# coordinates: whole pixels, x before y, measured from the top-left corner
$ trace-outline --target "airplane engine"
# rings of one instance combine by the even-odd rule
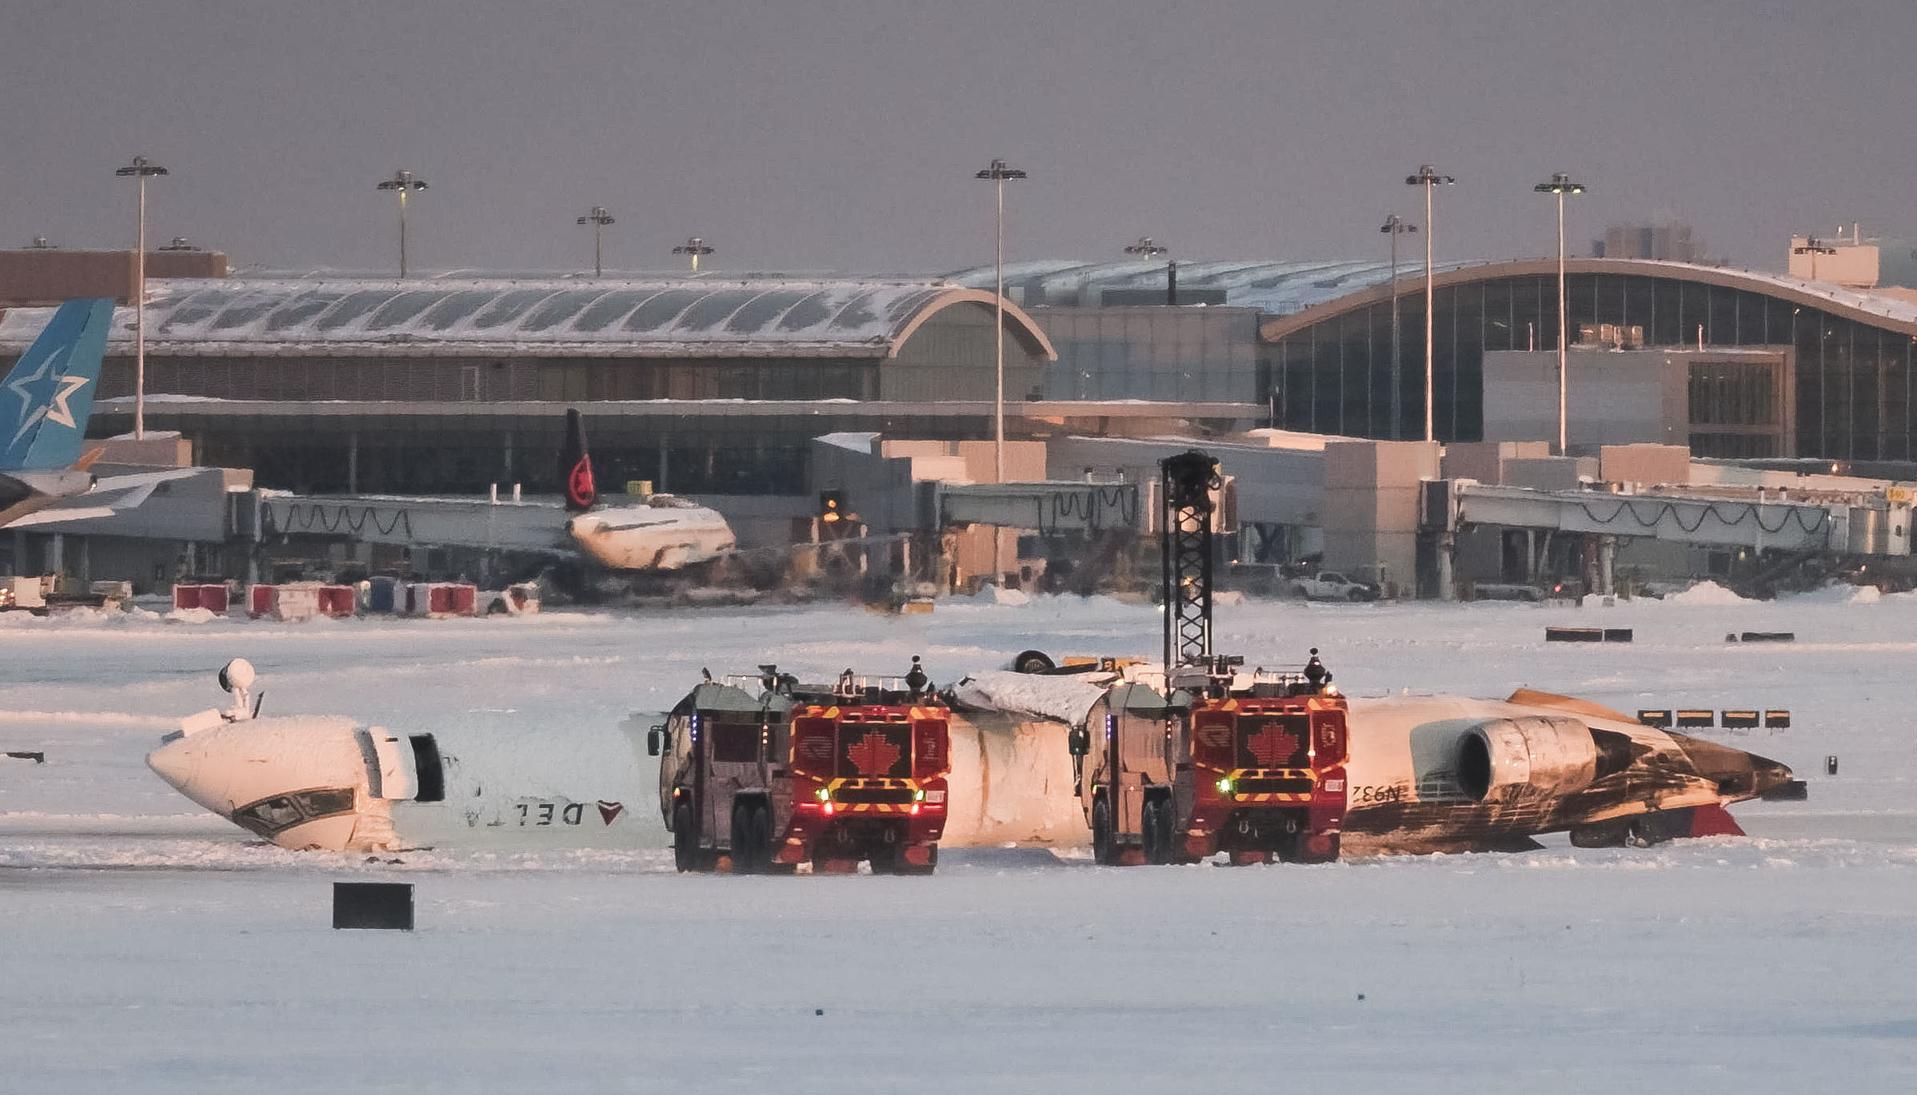
[[[1486,721],[1467,730],[1459,740],[1456,767],[1462,790],[1476,801],[1572,793],[1591,785],[1599,777],[1600,761],[1598,745],[1590,728],[1576,719],[1557,716],[1530,716]]]

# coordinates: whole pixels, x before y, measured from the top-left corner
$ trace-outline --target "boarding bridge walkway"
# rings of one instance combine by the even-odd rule
[[[311,536],[347,539],[359,542],[411,546],[438,546],[535,553],[572,554],[572,544],[566,532],[567,513],[557,500],[491,501],[485,498],[432,498],[365,495],[304,495],[273,491],[252,491],[254,514],[239,513],[236,523],[258,540],[276,536]]]
[[[1121,530],[1147,531],[1148,522],[1140,507],[1140,485],[1135,482],[1026,482],[1020,483],[942,484],[938,485],[939,511],[942,526],[977,524],[1030,530],[1043,534],[1074,531],[1095,532]]]
[[[1718,488],[1708,491],[1660,488],[1654,492],[1620,493],[1590,490],[1546,490],[1484,484],[1469,480],[1441,480],[1428,483],[1424,520],[1427,530],[1446,534],[1470,526],[1498,526],[1610,537],[1645,538],[1694,545],[1860,556],[1909,556],[1911,552],[1911,502],[1890,492],[1835,492]]]

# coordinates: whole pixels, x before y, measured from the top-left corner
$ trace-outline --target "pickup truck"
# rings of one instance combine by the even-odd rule
[[[1290,588],[1293,594],[1311,600],[1372,601],[1379,599],[1380,589],[1374,584],[1355,581],[1337,572],[1321,571],[1315,575],[1293,579]]]

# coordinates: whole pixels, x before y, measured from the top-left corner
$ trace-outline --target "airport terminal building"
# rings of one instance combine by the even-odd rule
[[[1007,291],[1049,334],[1059,356],[1045,368],[1047,392],[1056,398],[1167,399],[1186,391],[1199,398],[1261,404],[1274,425],[1300,431],[1370,438],[1422,437],[1424,391],[1424,295],[1421,269],[1402,264],[1394,295],[1391,268],[1380,262],[1180,263],[1173,305],[1164,261],[1103,263],[1037,262],[1008,267]],[[1617,353],[1682,349],[1694,355],[1685,384],[1697,426],[1752,426],[1744,431],[1699,428],[1690,439],[1698,455],[1902,462],[1917,459],[1917,425],[1911,398],[1917,367],[1917,299],[1895,290],[1864,290],[1770,273],[1665,261],[1572,258],[1568,264],[1567,325],[1572,341]],[[1558,328],[1555,260],[1518,260],[1444,266],[1434,273],[1434,419],[1439,440],[1535,440],[1486,433],[1485,355],[1514,351],[1555,355]],[[1717,440],[1730,433],[1765,433],[1783,411],[1787,394],[1794,421],[1779,450]],[[1772,350],[1782,362],[1782,377],[1752,376],[1747,353],[1711,354],[1711,350]],[[954,275],[967,285],[992,284],[990,267]],[[1761,399],[1757,390],[1770,379],[1777,398]]]
[[[634,277],[230,278],[213,269],[148,283],[147,425],[185,434],[199,462],[253,468],[262,486],[321,492],[475,493],[516,483],[550,493],[564,408],[586,410],[603,481],[699,495],[794,495],[806,490],[811,438],[849,432],[943,441],[990,439],[996,352],[990,266],[939,277],[650,276]],[[1031,440],[1085,435],[1221,437],[1256,425],[1359,438],[1413,438],[1423,434],[1424,300],[1420,271],[1376,262],[1179,263],[1174,284],[1165,262],[1009,264],[1002,333],[1008,437]],[[1917,372],[1917,303],[1907,296],[1746,270],[1653,260],[1572,259],[1569,264],[1574,450],[1582,421],[1604,423],[1597,441],[1688,444],[1698,456],[1906,462],[1917,456],[1912,388]],[[1534,373],[1556,366],[1555,264],[1545,259],[1444,266],[1434,276],[1434,413],[1440,441],[1538,440]],[[95,434],[124,432],[131,423],[132,309],[121,309],[96,414]],[[0,361],[18,354],[37,330],[45,311],[16,306],[0,317]],[[1619,401],[1646,408],[1636,434],[1616,434]]]
[[[951,441],[990,437],[995,386],[994,296],[940,278],[705,277],[694,279],[163,279],[150,282],[146,358],[149,428],[182,432],[200,463],[253,468],[261,485],[319,492],[484,493],[492,483],[552,493],[565,407],[586,409],[602,480],[693,494],[796,494],[803,491],[811,438],[851,430]],[[1009,432],[1112,429],[1115,418],[1141,429],[1228,429],[1244,424],[1247,407],[1050,406],[1042,399],[1041,369],[1055,357],[1047,336],[1021,308],[1007,305],[1003,340]],[[131,426],[132,310],[121,309],[102,382],[94,433],[122,432]],[[0,321],[0,356],[17,355],[37,332],[45,312],[16,308]]]

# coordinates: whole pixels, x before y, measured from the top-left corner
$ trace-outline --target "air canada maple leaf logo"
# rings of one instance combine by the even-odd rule
[[[1267,728],[1246,738],[1246,748],[1262,767],[1276,767],[1288,760],[1295,754],[1300,744],[1299,737],[1276,726]]]
[[[867,732],[862,738],[847,748],[847,757],[862,776],[873,777],[887,775],[902,757],[902,750],[878,732]]]
[[[596,500],[596,487],[589,459],[582,457],[575,465],[569,474],[567,486],[568,493],[575,506],[590,507]]]

